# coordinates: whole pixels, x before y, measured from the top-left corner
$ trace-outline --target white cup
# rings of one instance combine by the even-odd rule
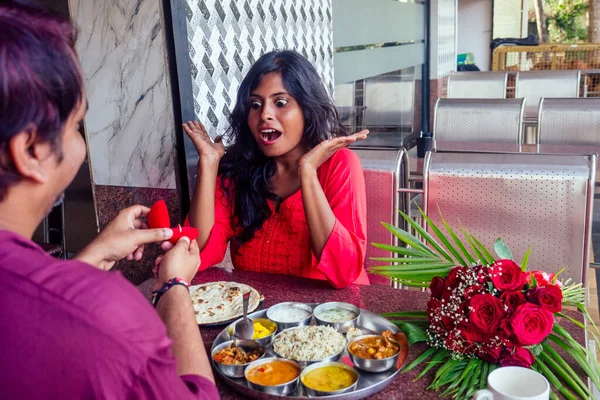
[[[487,386],[489,390],[480,390],[475,393],[473,400],[548,400],[550,395],[550,384],[544,376],[533,370],[525,368],[524,367],[508,367],[498,368],[488,375]]]

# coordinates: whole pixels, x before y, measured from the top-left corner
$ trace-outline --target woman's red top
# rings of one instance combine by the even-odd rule
[[[243,270],[298,276],[329,281],[335,288],[343,288],[355,282],[361,284],[370,284],[364,266],[364,260],[366,252],[366,197],[363,170],[357,155],[348,149],[340,149],[317,170],[318,178],[336,219],[332,232],[323,250],[320,260],[315,257],[311,250],[308,224],[305,215],[301,189],[282,201],[276,213],[274,201],[268,201],[273,214],[264,223],[251,240],[239,246],[234,238],[236,234],[231,223],[233,205],[227,200],[218,178],[215,196],[215,222],[208,240],[201,253],[201,271],[223,261],[228,245],[231,239],[231,256],[234,267]]]

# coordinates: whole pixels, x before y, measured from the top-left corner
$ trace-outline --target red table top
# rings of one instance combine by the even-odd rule
[[[250,272],[237,270],[229,271],[217,268],[209,268],[194,279],[193,284],[198,284],[216,281],[233,281],[250,285],[259,291],[265,297],[263,308],[285,301],[296,301],[309,303],[335,301],[342,301],[352,303],[359,307],[377,313],[400,311],[425,310],[430,294],[425,292],[394,289],[388,286],[374,285],[368,286],[356,285],[340,290],[333,289],[325,282],[289,276]],[[369,398],[382,400],[399,399],[439,399],[439,393],[424,390],[431,383],[432,373],[422,379],[414,381],[419,372],[424,367],[418,367],[408,372],[399,374],[384,390]],[[236,392],[217,376],[217,384],[222,400],[246,398]],[[214,328],[201,328],[201,334],[207,349],[211,348],[212,342],[225,326]],[[406,365],[413,360],[426,349],[425,345],[420,344],[414,346],[410,349]],[[583,343],[584,335],[578,331],[576,336],[570,326],[564,326],[574,334],[574,338]]]

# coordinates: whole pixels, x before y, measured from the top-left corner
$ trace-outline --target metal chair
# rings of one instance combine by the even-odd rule
[[[489,98],[502,99],[506,98],[507,88],[507,82],[508,74],[505,72],[464,72],[450,75],[448,79],[447,98]]]
[[[408,175],[409,171],[407,153],[406,149],[352,149],[360,158],[363,167],[367,197],[367,238],[368,244],[365,262],[365,268],[381,264],[381,262],[371,260],[371,257],[396,257],[395,253],[376,248],[370,243],[382,243],[397,246],[399,241],[381,225],[382,221],[406,229],[405,222],[400,218],[398,209],[407,210],[408,202],[408,195],[404,193],[399,193],[397,189],[408,187]],[[390,285],[390,280],[381,276],[369,274],[370,283]]]
[[[460,231],[461,224],[491,250],[495,240],[501,237],[510,248],[516,262],[520,262],[530,246],[531,252],[528,266],[529,270],[542,269],[548,272],[557,272],[565,266],[564,276],[585,284],[589,260],[594,186],[597,160],[597,155],[554,155],[527,153],[502,154],[498,153],[431,152],[425,157],[424,174],[424,207],[432,221],[443,228],[437,209],[441,210],[446,221]]]
[[[574,70],[565,70],[561,71],[536,71],[518,72],[516,79],[516,98],[526,98],[526,105],[524,118],[526,122],[536,122],[538,117],[539,101],[543,98],[574,98],[579,97],[580,79],[580,71]]]
[[[355,82],[351,82],[349,83],[344,83],[336,85],[334,89],[334,95],[336,107],[340,121],[346,128],[353,132],[355,131],[357,126],[356,121],[356,115],[354,111],[356,109],[355,104]]]
[[[600,147],[600,98],[542,98],[540,102],[540,107],[538,121],[538,144],[581,145],[592,146],[598,148]]]
[[[335,86],[335,106],[349,107],[354,106],[355,98],[355,81],[350,83],[345,83],[339,84]]]
[[[452,141],[456,142],[467,141],[476,141],[490,143],[513,143],[520,144],[522,140],[522,127],[525,99],[447,99],[439,98],[436,104],[434,113],[434,140],[439,141]]]
[[[409,80],[399,75],[386,75],[365,79],[365,103],[366,108],[364,112],[365,124],[367,128],[375,130],[383,130],[387,129],[394,131],[412,132],[413,125],[415,87],[414,78]]]

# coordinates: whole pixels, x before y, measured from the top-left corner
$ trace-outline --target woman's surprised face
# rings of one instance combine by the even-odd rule
[[[248,122],[251,132],[261,151],[268,157],[281,157],[301,147],[304,128],[304,119],[302,110],[298,103],[288,92],[279,73],[267,73],[259,85],[250,95],[250,110],[248,116]]]

